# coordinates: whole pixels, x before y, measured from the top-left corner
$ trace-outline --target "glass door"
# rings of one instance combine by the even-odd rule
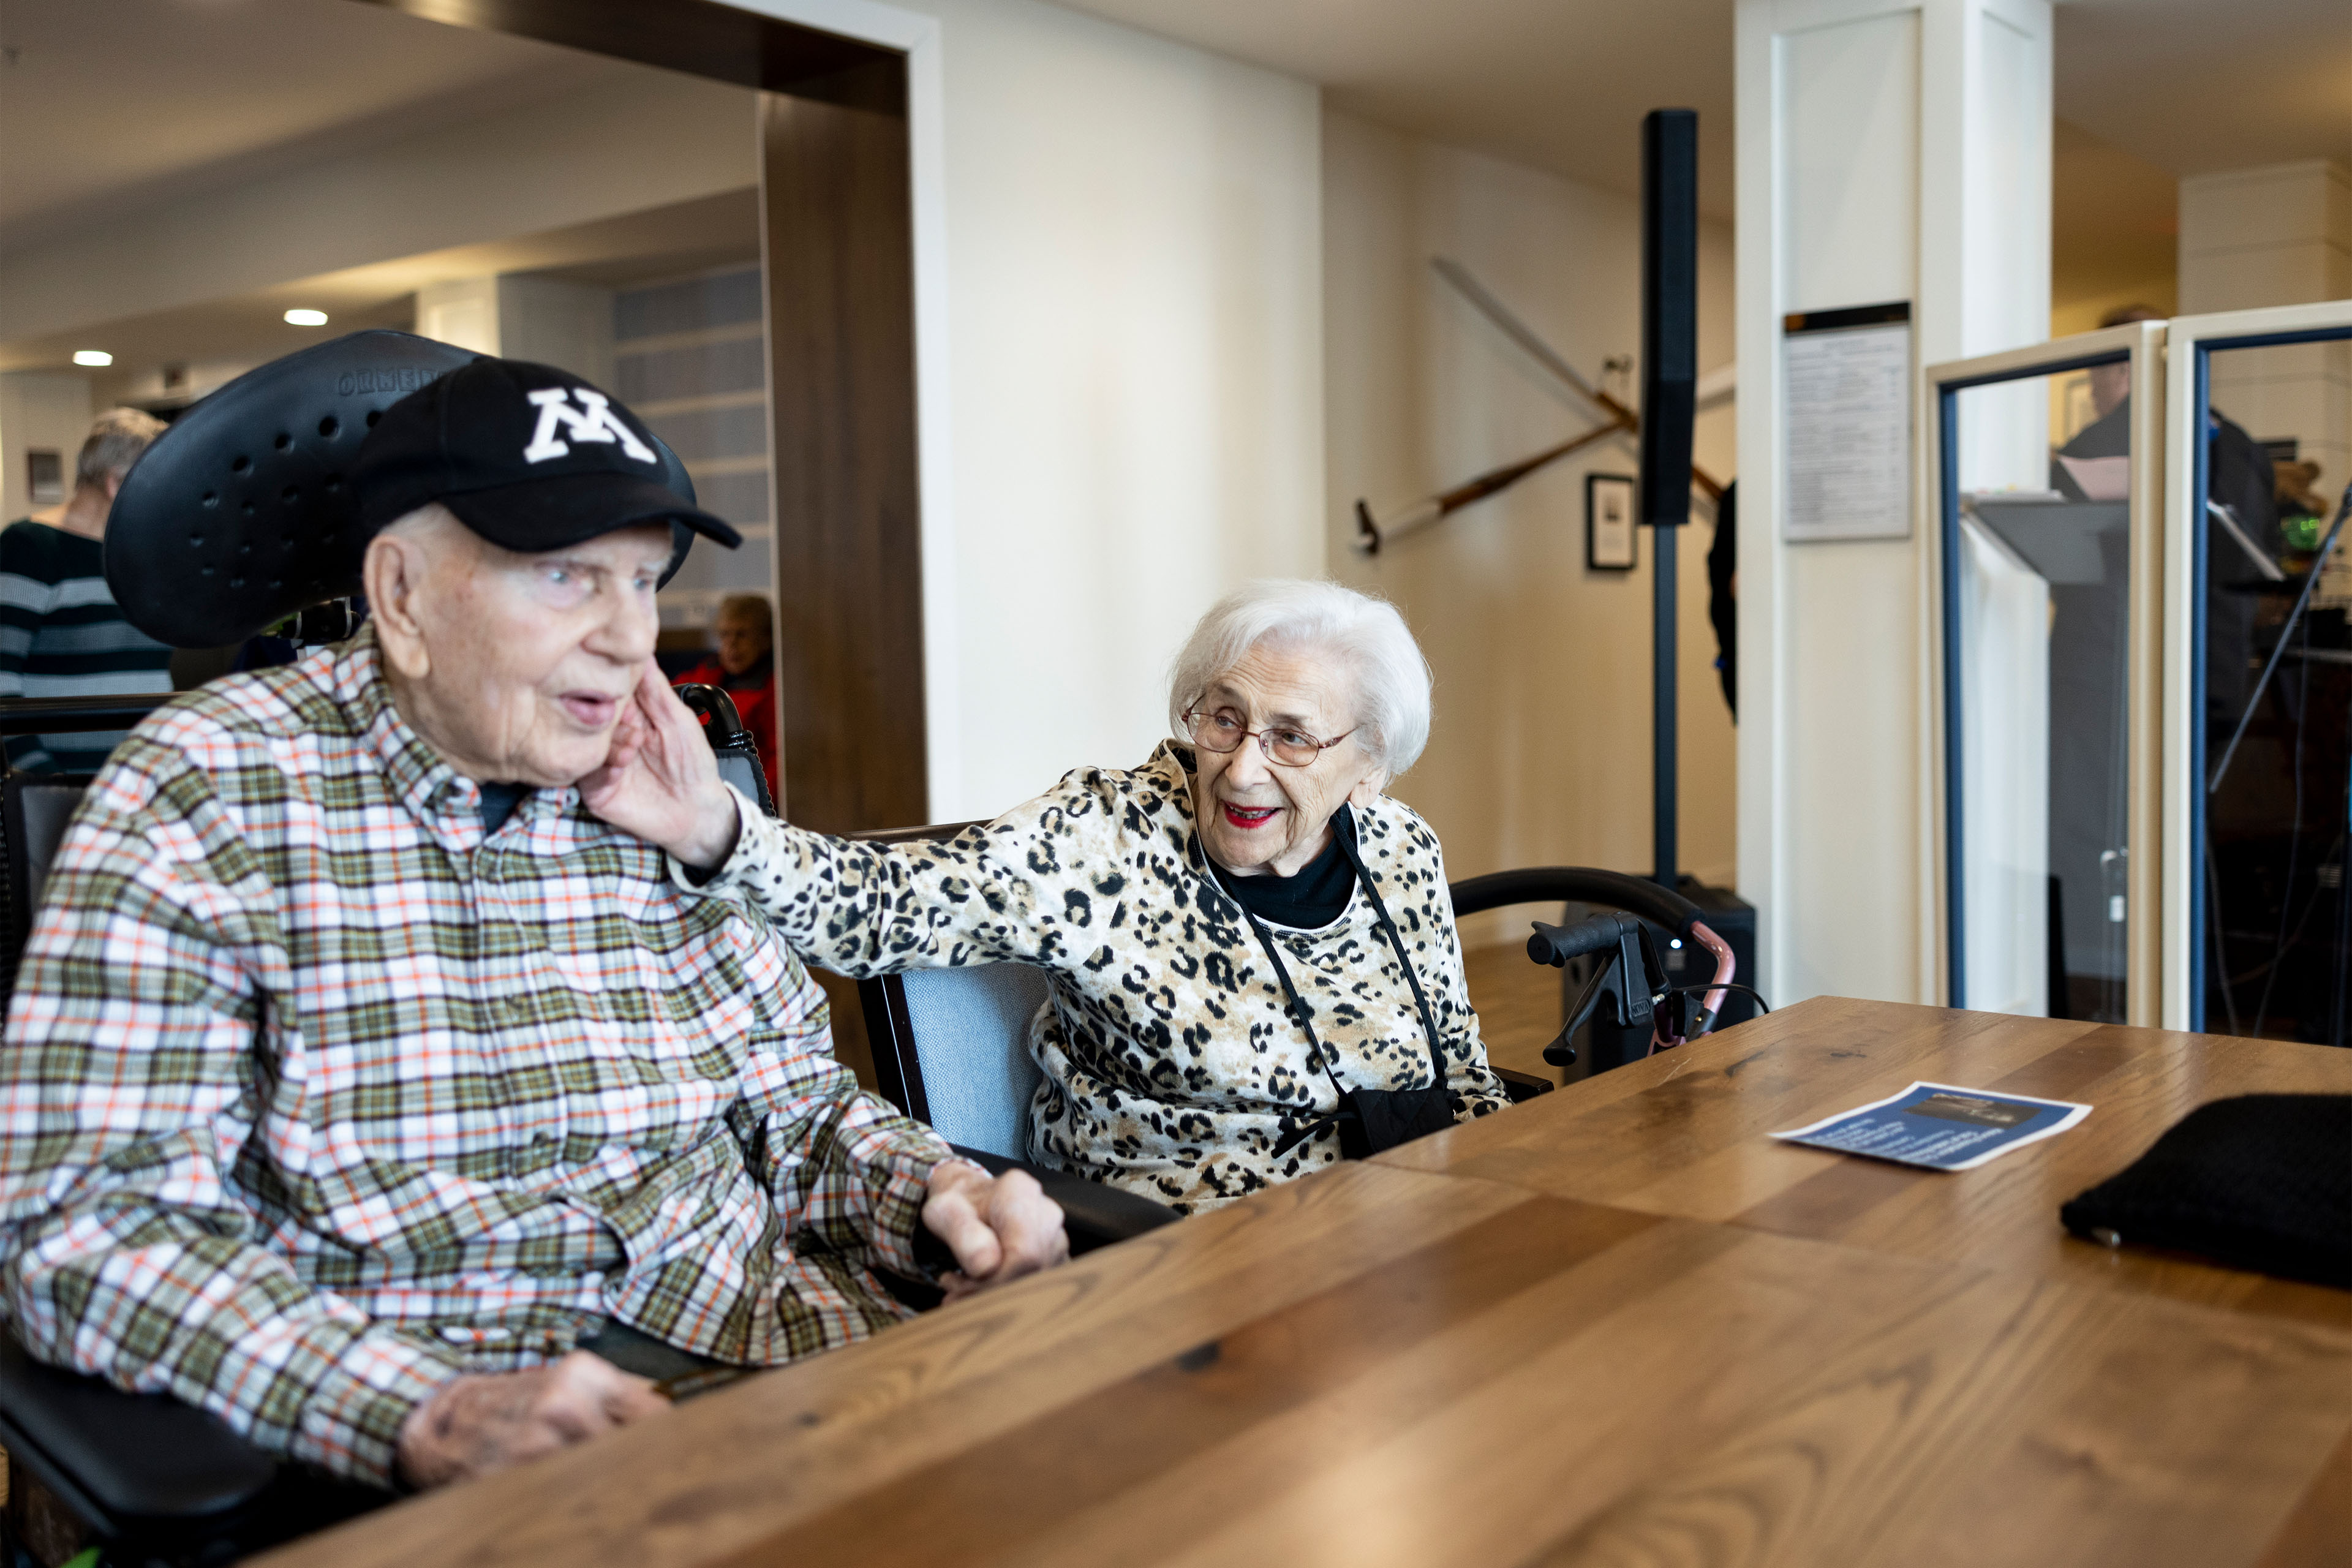
[[[2141,322],[1985,358],[1930,367],[1926,374],[1938,539],[1935,572],[1941,847],[1938,887],[1944,995],[1952,1006],[2113,1023],[2156,1021],[2156,879],[2159,520],[2163,323]]]
[[[2352,481],[2352,300],[2178,319],[2169,323],[2168,458],[2166,858],[2165,1025],[2206,1032],[2347,1044],[2352,1035],[2352,889],[2347,889],[2347,826],[2352,824],[2352,538],[2343,518]]]

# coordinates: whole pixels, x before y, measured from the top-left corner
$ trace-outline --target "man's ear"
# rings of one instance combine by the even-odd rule
[[[410,681],[421,681],[430,675],[430,664],[419,613],[428,564],[426,552],[415,539],[386,531],[372,539],[363,560],[363,587],[371,616],[376,625],[378,643],[388,669]]]

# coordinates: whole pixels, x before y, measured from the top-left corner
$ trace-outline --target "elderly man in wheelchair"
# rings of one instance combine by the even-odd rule
[[[1062,1214],[1025,1173],[993,1177],[858,1087],[830,1055],[822,994],[762,921],[722,901],[680,895],[656,851],[585,813],[574,786],[601,765],[656,637],[653,591],[691,530],[732,547],[735,531],[663,486],[664,450],[635,416],[576,378],[542,367],[478,358],[382,408],[348,472],[357,519],[341,542],[373,615],[351,639],[175,700],[141,724],[90,786],[58,854],[16,985],[0,1059],[0,1306],[35,1358],[208,1410],[262,1451],[374,1485],[431,1485],[518,1461],[665,1409],[658,1380],[785,1361],[866,1336],[910,1312],[893,1279],[980,1290],[1066,1258]],[[188,540],[256,458],[221,436],[227,415],[160,441],[148,479],[218,469],[189,486]],[[356,440],[330,413],[320,439]]]

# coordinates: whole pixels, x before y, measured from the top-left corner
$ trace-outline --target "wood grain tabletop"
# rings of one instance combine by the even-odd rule
[[[2352,1472],[2352,1332],[2318,1323],[1555,1195],[1522,1184],[1360,1163],[1307,1179],[937,1312],[862,1344],[750,1380],[551,1459],[404,1503],[269,1557],[270,1568],[768,1564],[2153,1564],[2262,1568],[2340,1562],[2338,1503]]]
[[[1571,1198],[2088,1284],[2141,1291],[2352,1327],[2352,1293],[2209,1266],[2185,1256],[2095,1246],[2067,1235],[2057,1217],[2060,1205],[2125,1167],[2198,1104],[2256,1091],[2352,1093],[2352,1050],[1827,997],[1808,1001],[1380,1157],[1381,1164],[1496,1180]],[[1899,1091],[1916,1079],[2088,1103],[2093,1112],[2077,1127],[1963,1173],[1925,1171],[1777,1142],[1769,1137]]]

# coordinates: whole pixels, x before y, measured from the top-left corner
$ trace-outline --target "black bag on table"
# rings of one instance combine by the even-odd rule
[[[2061,1218],[2071,1233],[2106,1245],[2142,1244],[2196,1252],[2233,1267],[2352,1289],[2352,1095],[2262,1094],[2233,1098],[2201,1106],[2163,1134],[2139,1161],[2061,1206]]]

